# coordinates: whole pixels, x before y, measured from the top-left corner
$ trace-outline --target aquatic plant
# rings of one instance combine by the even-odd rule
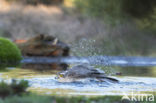
[[[20,61],[22,59],[20,50],[18,49],[16,45],[9,40],[4,38],[0,37],[0,66],[5,66],[3,65],[8,66],[13,66],[17,65]]]
[[[0,85],[0,97],[3,98],[10,95],[12,91],[11,92],[11,87],[7,84],[5,82],[1,82]]]
[[[23,95],[21,94],[27,93],[26,90],[29,86],[28,83],[28,81],[22,80],[20,81],[12,80],[12,83],[10,84],[8,84],[3,81],[0,83],[0,98],[4,98],[8,96],[19,95]]]

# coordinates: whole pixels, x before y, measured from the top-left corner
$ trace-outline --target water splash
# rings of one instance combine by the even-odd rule
[[[96,45],[95,47],[96,40],[92,39],[83,38],[78,41],[78,42],[71,45],[72,49],[71,54],[75,56],[94,56],[102,54],[102,51],[100,47],[99,49]]]

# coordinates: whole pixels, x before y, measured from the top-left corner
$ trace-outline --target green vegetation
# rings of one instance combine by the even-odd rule
[[[156,0],[108,0],[74,0],[78,11],[85,14],[85,15],[87,14],[96,18],[100,18],[101,19],[106,21],[104,22],[107,22],[111,24],[117,24],[124,23],[128,21],[134,22],[135,23],[140,27],[147,30],[156,32]]]
[[[116,103],[117,101],[120,102],[121,100],[121,96],[111,96],[89,97],[84,96],[82,97],[83,96],[70,97],[66,96],[68,97],[56,96],[43,96],[30,93],[29,94],[26,90],[29,86],[27,81],[23,80],[20,81],[12,80],[12,83],[10,84],[8,84],[3,81],[0,84],[0,103],[50,103],[54,102],[59,103],[88,103],[92,102],[97,103],[101,103],[105,102],[110,103]]]
[[[17,46],[7,39],[3,38],[0,37],[0,65],[3,66],[3,65],[6,66],[14,66],[18,64],[22,58],[21,55],[20,51],[17,47]]]
[[[104,17],[108,16],[114,18],[119,18],[123,19],[124,17],[128,16],[136,18],[139,18],[146,17],[151,14],[154,8],[155,6],[156,8],[156,1],[154,0],[146,1],[148,0],[117,0],[119,1],[111,0],[107,1],[109,0],[75,0],[76,5],[80,11],[81,9],[82,13],[83,11],[87,11],[90,14],[97,17]]]
[[[82,45],[81,44],[79,49],[78,47],[74,45],[74,47],[76,47],[76,54],[84,56],[86,55],[90,55],[90,54],[87,53],[92,53],[91,55],[115,55],[140,56],[155,56],[156,48],[156,47],[152,45],[155,44],[156,35],[156,1],[154,0],[101,0],[74,0],[75,5],[77,9],[76,10],[80,13],[88,16],[92,16],[97,21],[102,20],[100,21],[104,21],[104,24],[109,25],[106,29],[102,31],[102,32],[104,36],[102,37],[95,36],[94,40],[98,41],[94,43],[89,43],[88,37],[87,39],[89,46],[84,46],[87,44]],[[102,28],[100,26],[95,24],[94,26],[96,31],[100,28]],[[94,35],[102,35],[97,32],[98,33]],[[88,51],[90,52],[86,52],[86,47]],[[81,46],[83,47],[82,49]]]
[[[154,32],[153,35],[156,36],[156,8],[155,8],[152,14],[151,14],[147,17],[146,18],[136,19],[136,24],[139,25],[140,28],[146,30],[150,31],[150,32]],[[152,33],[150,33],[150,34],[151,34]]]
[[[121,97],[119,96],[109,96],[93,97],[85,97],[87,96],[83,97],[82,96],[72,97],[61,97],[51,96],[53,97],[47,96],[42,96],[31,94],[32,95],[16,96],[8,97],[3,100],[0,100],[0,103],[56,103],[54,102],[59,103],[93,103],[91,102],[96,103],[119,103],[121,101]]]
[[[149,101],[145,101],[141,102],[143,101],[140,102],[132,101],[126,100],[128,99],[121,100],[122,97],[120,96],[107,96],[91,97],[82,96],[72,97],[64,97],[48,96],[44,96],[40,95],[30,94],[31,95],[15,96],[8,97],[2,100],[3,99],[0,99],[0,103],[149,103]],[[155,103],[155,101],[150,101],[150,103]]]
[[[11,34],[7,31],[0,28],[0,37],[5,37],[10,38],[11,36]]]
[[[5,0],[8,2],[17,2],[21,3],[34,5],[41,4],[49,5],[63,2],[63,0]]]
[[[89,14],[91,16],[107,20],[109,19],[109,21],[111,21],[115,19],[121,19],[119,18],[123,19],[121,9],[121,0],[116,1],[114,0],[108,0],[110,1],[106,0],[75,0],[75,3],[78,10],[83,13]]]
[[[14,38],[20,35],[19,38],[24,39],[25,37],[29,38],[37,33],[54,34],[59,38],[67,43],[72,43],[72,50],[74,55],[82,56],[95,55],[114,55],[145,56],[156,56],[156,46],[152,44],[156,43],[155,38],[156,40],[156,10],[154,10],[155,6],[155,0],[113,0],[71,0],[64,0],[70,2],[76,1],[74,2],[78,9],[64,8],[57,7],[63,12],[62,21],[53,17],[53,15],[48,15],[43,9],[43,13],[41,12],[43,8],[39,6],[32,6],[32,9],[26,6],[24,8],[14,9],[12,8],[9,12],[5,12],[2,18],[4,23],[3,29],[7,31],[7,32],[11,32],[12,37],[9,38]],[[80,39],[86,37],[88,44],[84,44],[86,43],[79,43]],[[52,12],[54,9],[49,6],[44,6],[48,12]],[[73,29],[68,31],[70,28],[70,26],[61,26],[64,25],[75,25]],[[23,32],[21,36],[18,31],[19,27]],[[94,40],[93,39],[97,41],[92,43],[88,40]],[[56,27],[61,29],[60,31],[54,28]],[[108,24],[118,24],[113,26]],[[15,30],[11,29],[14,25]],[[34,1],[39,2],[39,0],[31,0]],[[34,10],[35,14],[30,12]],[[27,13],[23,12],[28,9]],[[147,7],[147,11],[143,9]],[[84,25],[76,25],[79,23]],[[56,23],[51,22],[56,20]],[[15,6],[18,8],[18,4]],[[93,18],[90,18],[90,14]],[[74,3],[72,7],[74,8]],[[3,18],[8,18],[4,20]],[[124,21],[121,23],[122,19]],[[43,17],[42,19],[41,14]],[[84,13],[84,15],[81,14]],[[24,1],[26,0],[21,0]]]
[[[27,81],[22,80],[20,81],[12,80],[12,83],[10,84],[8,84],[3,81],[0,83],[0,97],[3,98],[10,96],[21,95],[25,93],[27,93],[26,90],[29,86]]]

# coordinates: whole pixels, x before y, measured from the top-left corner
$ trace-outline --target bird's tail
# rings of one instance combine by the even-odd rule
[[[111,77],[104,77],[102,78],[96,78],[99,80],[103,82],[110,81],[108,82],[118,83],[120,81],[116,79]]]

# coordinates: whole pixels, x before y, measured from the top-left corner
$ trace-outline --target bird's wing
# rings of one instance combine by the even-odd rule
[[[108,82],[118,83],[120,81],[116,79],[111,77],[106,77],[106,76],[102,78],[101,77],[96,79],[98,79],[98,80],[103,82],[110,81]]]
[[[84,78],[89,77],[93,78],[100,77],[104,77],[105,75],[105,73],[103,72],[99,72],[99,70],[92,68],[86,68],[82,67],[84,68],[80,67],[78,68],[73,68],[69,69],[67,73],[68,73],[68,76],[75,78]]]

